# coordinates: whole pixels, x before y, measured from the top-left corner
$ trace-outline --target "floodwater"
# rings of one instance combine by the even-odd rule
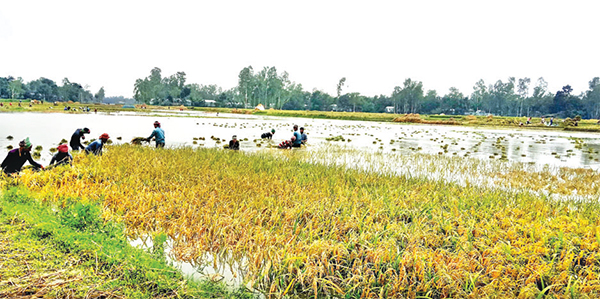
[[[331,143],[366,153],[374,153],[401,162],[397,155],[413,155],[417,161],[426,160],[422,154],[428,154],[452,157],[471,157],[488,161],[492,159],[526,163],[532,166],[543,166],[599,169],[600,165],[600,141],[595,133],[577,133],[558,131],[541,131],[520,129],[494,129],[452,126],[411,125],[391,123],[261,116],[241,114],[232,114],[163,110],[165,111],[76,114],[50,113],[0,113],[0,151],[10,145],[16,147],[21,139],[29,137],[34,146],[42,145],[40,162],[45,165],[50,161],[52,154],[49,150],[63,139],[69,140],[76,128],[89,127],[92,133],[86,136],[86,141],[97,137],[103,133],[108,133],[115,144],[128,142],[135,137],[148,137],[152,131],[154,121],[160,121],[165,132],[167,147],[178,147],[185,146],[211,148],[220,148],[229,141],[232,135],[238,135],[242,151],[278,151],[267,147],[292,137],[292,124],[306,127],[309,146],[302,150],[309,152],[322,148],[326,154]],[[243,284],[239,267],[213,266],[211,258],[206,257],[207,263],[201,266],[186,262],[170,260],[186,274],[194,278],[205,277],[220,279],[234,285]],[[315,161],[322,159],[330,160],[321,162],[338,163],[341,158],[348,165],[367,168],[373,160],[359,154],[343,155],[338,154],[334,157],[314,157]],[[462,180],[461,176],[451,170],[456,164],[448,164],[448,169],[435,168],[442,174],[429,173],[450,180]],[[416,173],[414,169],[383,160],[388,167],[396,168],[398,173]],[[259,141],[261,133],[276,129],[273,141]],[[147,249],[153,245],[137,240],[132,240],[132,245]],[[327,138],[342,136],[345,141],[328,141]],[[10,134],[14,139],[7,139]]]
[[[165,132],[167,146],[216,147],[220,148],[230,140],[233,135],[238,135],[242,151],[272,150],[266,148],[291,137],[293,123],[305,127],[309,138],[309,151],[330,143],[343,144],[348,147],[373,152],[410,154],[419,153],[487,159],[496,159],[562,167],[599,169],[600,165],[600,141],[595,133],[581,133],[557,131],[540,131],[520,129],[495,129],[449,126],[412,125],[389,123],[320,119],[274,117],[239,114],[220,114],[195,111],[180,111],[164,110],[145,113],[132,112],[77,114],[49,113],[0,113],[0,147],[5,149],[9,145],[16,147],[21,139],[29,137],[34,146],[42,145],[40,162],[47,164],[52,156],[49,149],[57,146],[61,139],[68,139],[77,128],[88,127],[92,133],[86,136],[88,140],[96,138],[102,133],[108,133],[115,144],[128,142],[135,137],[148,137],[153,129],[153,121],[160,121]],[[257,145],[256,139],[272,128],[276,130],[273,141]],[[346,141],[327,141],[328,137],[342,136]],[[193,140],[201,137],[205,140]],[[9,135],[15,138],[8,140]]]

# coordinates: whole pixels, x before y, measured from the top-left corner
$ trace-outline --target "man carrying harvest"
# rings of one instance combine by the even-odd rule
[[[102,133],[104,134],[100,135],[99,140],[94,141],[85,148],[85,152],[88,154],[92,153],[93,154],[98,155],[102,155],[102,149],[104,144],[108,141],[109,137],[110,136],[106,133]]]
[[[81,143],[81,139],[85,139],[84,133],[85,134],[89,134],[90,130],[88,128],[85,128],[81,129],[77,129],[73,134],[71,138],[70,145],[72,149],[73,150],[77,150],[84,149],[84,147]]]
[[[159,147],[164,148],[165,144],[165,135],[164,131],[161,127],[161,125],[158,121],[154,121],[154,128],[155,128],[152,133],[147,139],[149,143],[153,137],[155,137],[156,147],[157,148]]]
[[[1,165],[2,170],[7,174],[15,174],[19,172],[26,161],[30,161],[28,162],[35,167],[43,169],[45,168],[42,165],[34,161],[30,153],[32,145],[28,138],[19,142],[19,148],[9,151],[8,155],[4,160]]]
[[[53,165],[56,161],[56,165],[71,164],[73,159],[72,155],[68,152],[68,147],[66,144],[62,144],[57,147],[58,151],[59,152],[55,154],[51,160],[49,165]]]

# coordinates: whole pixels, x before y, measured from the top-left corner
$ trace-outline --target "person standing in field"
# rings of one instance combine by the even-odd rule
[[[160,148],[164,148],[165,144],[165,135],[164,131],[161,127],[161,125],[158,121],[154,121],[154,128],[155,128],[151,134],[147,139],[149,143],[153,137],[155,137],[156,147],[157,148],[162,147]]]
[[[99,139],[91,143],[85,148],[85,152],[88,154],[92,153],[93,154],[98,155],[102,155],[102,151],[103,145],[107,142],[110,137],[107,133],[102,133],[104,134],[100,135]]]
[[[275,129],[271,129],[271,131],[269,132],[263,133],[261,136],[262,139],[272,139],[272,138],[275,133]]]
[[[39,162],[34,161],[30,153],[32,148],[32,145],[28,138],[27,138],[19,142],[19,148],[11,150],[6,157],[2,163],[0,167],[6,174],[15,174],[19,172],[26,161],[28,161],[32,165],[37,168],[45,169]]]
[[[301,147],[302,141],[302,137],[300,133],[298,131],[298,125],[294,125],[293,128],[294,131],[293,136],[295,137],[292,142],[292,147]]]
[[[72,155],[68,152],[68,147],[66,144],[62,144],[57,147],[58,152],[55,154],[51,160],[49,165],[53,165],[56,161],[56,165],[71,164],[73,159]]]
[[[239,150],[240,145],[236,135],[234,135],[233,134],[232,139],[229,143],[229,147],[227,147],[231,150]]]
[[[300,127],[301,141],[302,144],[306,144],[308,138],[306,133],[304,133],[304,127]]]
[[[85,134],[89,134],[90,130],[88,128],[85,128],[81,129],[77,129],[73,134],[70,141],[70,145],[73,151],[74,150],[84,149],[84,147],[81,143],[81,139],[85,139],[84,133]]]

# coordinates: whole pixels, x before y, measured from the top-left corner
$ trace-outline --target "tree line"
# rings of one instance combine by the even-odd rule
[[[251,65],[239,71],[237,86],[226,90],[216,85],[187,84],[185,72],[179,72],[170,76],[162,76],[160,68],[154,68],[148,77],[136,80],[134,87],[134,98],[141,102],[166,105],[175,104],[185,104],[199,106],[208,106],[246,108],[254,108],[260,103],[267,109],[336,111],[412,113],[429,114],[490,114],[508,116],[533,116],[554,115],[560,117],[573,117],[577,115],[587,118],[600,118],[600,78],[596,77],[589,81],[589,89],[576,96],[569,84],[557,91],[549,91],[547,82],[541,77],[534,82],[529,78],[519,78],[512,77],[489,84],[482,79],[475,83],[471,94],[467,95],[452,86],[443,96],[435,90],[424,90],[423,83],[409,78],[404,81],[402,86],[396,86],[390,95],[365,96],[355,92],[344,93],[346,78],[341,78],[337,84],[336,95],[331,95],[320,90],[306,91],[301,84],[291,81],[287,72],[278,73],[276,67],[266,67],[256,72]]]
[[[548,90],[548,83],[541,77],[534,82],[529,78],[519,78],[511,77],[488,84],[483,79],[476,82],[470,94],[465,94],[453,86],[443,96],[435,90],[424,90],[423,83],[407,78],[401,86],[395,86],[390,95],[364,96],[357,92],[345,92],[346,78],[342,78],[337,82],[336,94],[332,95],[319,90],[305,91],[302,84],[291,81],[287,72],[278,72],[275,67],[265,67],[258,71],[249,66],[238,72],[238,85],[230,89],[224,89],[216,85],[205,85],[186,82],[186,73],[180,72],[164,77],[160,68],[154,68],[147,77],[136,80],[134,86],[134,98],[137,102],[162,105],[184,105],[247,108],[254,108],[260,103],[267,109],[334,111],[411,113],[428,114],[490,114],[508,116],[537,116],[552,115],[560,117],[572,117],[579,115],[585,118],[600,118],[600,78],[596,77],[588,82],[588,90],[579,94],[574,94],[570,85],[566,85],[557,91]],[[60,87],[53,80],[43,77],[26,83],[21,78],[7,77],[0,77],[0,98],[25,99],[34,99],[48,101],[77,101],[83,103],[99,103],[105,101],[105,92],[103,87],[93,95],[88,87],[64,78]]]
[[[93,94],[87,85],[83,86],[75,82],[71,82],[68,78],[64,78],[60,87],[57,83],[50,79],[42,77],[38,79],[26,82],[20,77],[16,78],[9,76],[7,77],[0,77],[0,98],[11,99],[26,99],[48,101],[70,101],[84,103],[101,103],[105,97],[105,91],[102,86],[97,93]]]

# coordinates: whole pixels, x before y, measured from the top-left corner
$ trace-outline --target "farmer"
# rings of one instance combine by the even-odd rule
[[[231,150],[239,150],[240,145],[236,135],[233,135],[232,138],[229,143],[229,147],[227,147]]]
[[[51,160],[49,165],[53,165],[56,161],[56,165],[71,164],[73,159],[72,155],[68,152],[69,150],[68,146],[66,144],[62,144],[57,147],[58,151],[59,152],[55,154]]]
[[[302,141],[302,137],[300,133],[298,131],[298,125],[294,125],[293,128],[294,132],[292,137],[296,137],[292,139],[292,147],[301,147]]]
[[[275,133],[275,129],[271,129],[271,131],[269,132],[263,133],[261,136],[262,139],[272,139],[272,138]]]
[[[84,149],[84,147],[81,143],[81,139],[85,139],[84,133],[85,134],[89,134],[90,130],[88,128],[85,128],[81,129],[77,129],[73,134],[71,138],[70,145],[72,149],[73,150],[77,150]]]
[[[102,133],[104,134],[100,135],[99,140],[94,141],[85,148],[85,152],[88,154],[92,153],[93,154],[98,155],[102,155],[102,151],[103,145],[107,142],[110,137],[107,133]]]
[[[300,127],[301,141],[302,144],[306,144],[307,140],[307,138],[308,138],[306,133],[304,133],[304,127]]]
[[[26,161],[29,161],[30,164],[37,168],[45,169],[42,165],[34,161],[30,153],[32,145],[28,138],[19,142],[19,148],[11,150],[8,154],[4,160],[1,165],[2,170],[7,174],[15,174],[19,172]]]
[[[147,139],[149,143],[153,137],[155,137],[156,147],[157,148],[159,147],[164,148],[165,144],[165,135],[164,131],[161,127],[161,125],[158,121],[154,121],[154,128],[155,128],[151,134]]]
[[[291,149],[293,146],[293,144],[297,137],[293,136],[292,135],[291,140],[285,140],[278,145],[278,148],[283,149]]]

